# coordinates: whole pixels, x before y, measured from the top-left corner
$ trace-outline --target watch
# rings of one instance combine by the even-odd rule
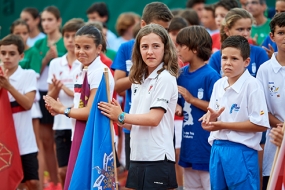
[[[69,117],[69,114],[71,110],[71,107],[69,107],[65,109],[64,114],[65,116]]]
[[[120,124],[124,124],[125,116],[125,112],[122,112],[118,117],[118,121]]]

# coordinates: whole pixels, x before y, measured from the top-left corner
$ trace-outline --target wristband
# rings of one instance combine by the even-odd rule
[[[119,124],[123,125],[124,124],[125,116],[125,112],[123,112],[118,116],[118,120]]]

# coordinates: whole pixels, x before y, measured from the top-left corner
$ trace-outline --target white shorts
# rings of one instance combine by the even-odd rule
[[[175,129],[175,149],[180,149],[181,147],[182,134],[182,130],[183,120],[176,120],[174,121]]]
[[[194,170],[190,167],[188,168],[184,168],[184,189],[187,190],[210,190],[210,177],[209,172],[205,171],[198,170]]]
[[[39,106],[39,102],[37,101],[33,103],[31,110],[32,117],[33,119],[42,118],[42,114]]]

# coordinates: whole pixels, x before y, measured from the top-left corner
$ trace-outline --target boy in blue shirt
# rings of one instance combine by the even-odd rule
[[[266,130],[269,126],[268,111],[262,86],[260,82],[250,74],[246,68],[250,63],[250,46],[246,38],[241,36],[230,36],[222,42],[221,55],[222,53],[221,61],[222,69],[225,76],[216,82],[214,86],[209,105],[208,112],[200,120],[204,129],[211,132],[210,136],[208,140],[212,147],[210,161],[210,170],[211,190],[232,189],[251,189],[260,190],[260,181],[258,159],[258,153],[261,149],[260,142],[262,136],[262,132]]]
[[[177,80],[179,93],[178,105],[176,113],[184,115],[182,134],[182,138],[179,163],[184,169],[184,187],[187,189],[210,189],[209,168],[209,163],[211,147],[208,142],[209,132],[204,130],[201,126],[201,123],[197,120],[206,113],[208,105],[211,95],[214,83],[220,78],[217,72],[209,66],[206,62],[210,57],[212,49],[212,41],[208,32],[202,26],[191,26],[180,30],[176,39],[179,58],[184,62],[189,62],[189,64],[181,69],[181,73]]]

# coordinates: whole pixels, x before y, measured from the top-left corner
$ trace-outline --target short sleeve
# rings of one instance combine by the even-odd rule
[[[133,48],[134,40],[133,40],[126,42],[122,44],[121,45],[118,50],[115,58],[112,65],[111,64],[111,69],[115,70],[119,70],[124,71],[128,74],[127,68],[127,64],[126,61],[131,60],[132,48]]]
[[[24,90],[25,88],[24,94],[26,94],[30,92],[38,90],[37,89],[37,75],[34,70],[28,69],[30,70],[26,70],[24,71],[28,73],[25,74],[25,86]]]
[[[220,74],[221,68],[221,52],[220,50],[218,51],[213,54],[212,55],[209,60],[208,64],[219,74]]]
[[[178,92],[178,90],[176,80],[174,76],[170,75],[167,71],[163,71],[158,77],[156,85],[152,95],[152,101],[150,105],[150,109],[155,108],[163,108],[165,111],[166,112],[171,99],[172,99],[174,95],[177,96]]]
[[[268,112],[267,108],[266,101],[263,88],[260,82],[258,80],[255,89],[256,90],[251,91],[250,96],[249,94],[248,105],[248,113],[250,122],[254,123],[254,124],[266,127],[270,128],[269,127],[269,123]]]
[[[257,70],[260,66],[260,65],[269,60],[268,56],[265,50],[259,47],[257,48],[258,52],[256,52],[256,58]]]
[[[37,49],[33,47],[30,48],[32,48],[31,51],[31,55],[30,60],[31,58],[30,64],[30,68],[34,70],[35,72],[39,74],[40,72],[41,67],[42,63],[41,62],[41,58]]]
[[[52,80],[53,76],[55,73],[55,63],[57,62],[54,62],[58,59],[53,59],[50,64],[48,72],[48,76],[47,81],[48,84],[52,84]]]
[[[94,89],[99,87],[102,77],[104,70],[104,68],[99,68],[95,70],[92,70],[91,73],[88,69],[88,82],[90,86],[90,90]]]

